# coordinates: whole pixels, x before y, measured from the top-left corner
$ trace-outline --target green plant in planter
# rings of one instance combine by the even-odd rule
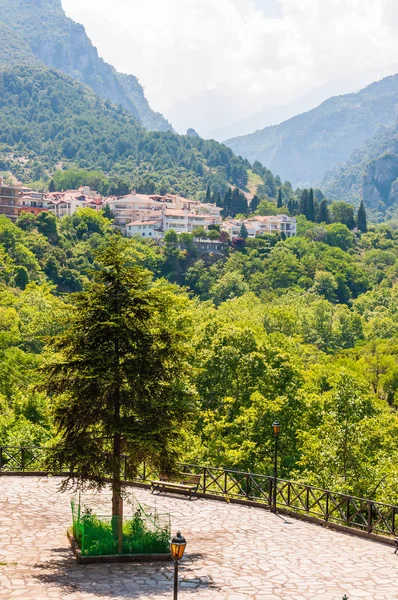
[[[118,546],[113,533],[112,518],[100,517],[94,514],[91,509],[86,508],[79,522],[74,524],[74,534],[83,555],[91,556],[106,555],[113,555],[118,553]],[[123,521],[122,554],[157,554],[168,553],[170,532],[168,527],[150,527],[139,509],[132,519]]]

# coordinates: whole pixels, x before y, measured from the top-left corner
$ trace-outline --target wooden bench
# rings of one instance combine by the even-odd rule
[[[196,475],[184,473],[180,473],[179,481],[170,481],[167,477],[163,477],[158,480],[151,480],[151,493],[157,491],[160,493],[168,492],[181,493],[187,496],[191,499],[197,492],[201,477],[201,475]]]

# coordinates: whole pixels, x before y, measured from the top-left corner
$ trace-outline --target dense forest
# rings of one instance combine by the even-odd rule
[[[189,329],[191,386],[196,398],[196,411],[190,427],[180,437],[186,460],[271,474],[272,470],[272,422],[277,417],[283,426],[280,438],[282,476],[393,503],[398,493],[395,469],[398,453],[398,364],[398,231],[386,225],[371,226],[367,232],[352,233],[343,223],[315,224],[302,215],[298,217],[298,237],[285,240],[274,234],[248,240],[222,254],[198,254],[190,236],[167,235],[163,246],[134,238],[125,242],[125,261],[149,270],[155,285],[169,286],[181,300],[181,315]],[[46,358],[48,337],[66,330],[73,307],[73,292],[84,289],[97,267],[97,254],[113,235],[110,221],[87,208],[57,222],[51,215],[25,216],[16,224],[0,217],[0,317],[1,321],[0,444],[48,444],[54,435],[51,399],[36,387],[40,366]]]
[[[235,157],[231,150],[214,141],[206,141],[196,136],[179,136],[171,132],[148,132],[124,109],[98,97],[88,88],[76,82],[57,71],[43,67],[20,66],[0,72],[0,171],[10,171],[23,182],[30,182],[42,179],[47,180],[57,167],[73,166],[105,173],[116,183],[116,189],[126,181],[144,193],[165,192],[177,192],[187,197],[205,189],[208,182],[215,189],[225,192],[229,183],[244,186],[249,182],[250,164],[241,158]]]

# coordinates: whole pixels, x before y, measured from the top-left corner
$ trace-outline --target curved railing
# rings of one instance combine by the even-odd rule
[[[308,516],[326,523],[341,525],[359,530],[367,534],[375,534],[394,536],[397,532],[397,524],[398,506],[386,504],[278,478],[276,482],[276,504],[278,509]],[[181,464],[183,472],[201,475],[198,493],[211,496],[221,496],[225,498],[238,499],[257,503],[270,508],[272,504],[274,479],[270,476],[244,472],[238,470],[204,466],[192,464]],[[50,450],[45,448],[0,446],[0,472],[23,472],[27,474],[45,472],[45,457]],[[160,475],[143,463],[134,482],[149,483],[151,479],[157,479]],[[127,457],[123,459],[123,474],[126,482],[128,470]]]

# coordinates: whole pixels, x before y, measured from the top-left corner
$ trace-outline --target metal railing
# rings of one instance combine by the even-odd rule
[[[396,535],[397,529],[398,506],[390,505],[282,479],[277,479],[276,486],[277,508],[308,516],[326,523],[336,524],[360,530],[367,534]],[[188,474],[201,475],[198,493],[255,502],[267,507],[271,507],[272,501],[274,480],[272,476],[243,472],[238,470],[187,464],[183,464],[179,467]],[[44,457],[50,450],[45,448],[0,446],[0,472],[46,472]],[[152,479],[157,479],[160,474],[143,463],[133,481],[147,483]],[[128,475],[129,470],[126,455],[122,464],[124,480],[129,481]]]

